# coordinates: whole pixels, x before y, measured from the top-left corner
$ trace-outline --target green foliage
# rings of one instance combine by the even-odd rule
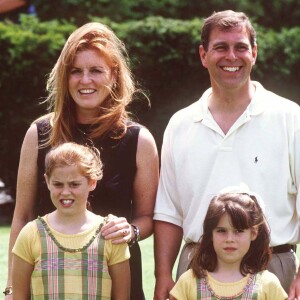
[[[70,24],[61,24],[57,21],[39,23],[37,19],[32,17],[24,16],[21,24],[0,23],[0,51],[1,55],[0,60],[1,68],[0,91],[1,96],[0,123],[1,140],[0,155],[0,177],[8,184],[12,182],[14,186],[18,161],[19,151],[25,131],[31,121],[46,110],[40,105],[41,101],[41,97],[45,96],[45,85],[46,77],[52,68],[64,43],[67,36],[76,28]]]
[[[101,0],[88,1],[84,0],[54,0],[50,1],[32,0],[36,7],[37,14],[41,20],[62,19],[70,20],[80,25],[88,21],[92,15],[102,18],[107,17],[117,22],[122,22],[126,20],[142,20],[150,16],[161,16],[166,18],[183,19],[201,18],[209,16],[214,11],[218,11],[227,9],[231,9],[237,11],[243,11],[260,24],[264,26],[279,29],[283,26],[290,27],[298,26],[300,17],[300,7],[299,0],[277,0],[273,1],[249,0],[216,0],[204,1],[198,0],[194,1],[178,0]]]
[[[36,0],[31,1],[35,4],[38,15],[42,20],[59,19],[65,19],[74,21],[77,24],[81,24],[87,22],[91,16],[95,16],[103,18],[108,17],[113,20],[118,22],[131,19],[142,19],[146,17],[155,15],[168,16],[175,16],[180,9],[180,0],[165,0],[161,1],[153,0],[134,0],[136,1],[128,0],[96,0],[92,1],[78,0],[53,0],[50,2]]]
[[[190,81],[193,76],[198,76],[201,71],[198,53],[198,47],[200,42],[199,31],[203,22],[196,19],[188,21],[181,20],[167,19],[160,17],[149,17],[142,21],[129,21],[121,24],[115,23],[110,25],[127,45],[130,55],[134,72],[139,79],[142,79],[144,84],[151,92],[152,99],[157,99],[160,95],[168,92],[171,97],[170,92],[175,86],[178,86],[178,81],[183,83],[188,80]]]
[[[250,0],[252,1],[244,0],[236,0],[237,4],[237,10],[243,11],[247,13],[248,15],[253,17],[259,24],[263,26],[272,28],[277,30],[283,27],[290,27],[299,26],[300,12],[300,5],[299,0],[287,0],[283,1],[279,0],[272,1]]]
[[[264,82],[277,92],[284,88],[289,91],[287,96],[299,102],[299,82],[300,54],[297,48],[299,49],[300,43],[300,27],[293,28],[284,28],[278,32],[271,30],[267,30],[263,28],[258,28],[258,48],[259,52],[258,56],[257,65],[255,68],[255,75],[257,79]]]
[[[131,62],[132,71],[136,78],[148,92],[152,104],[151,115],[141,104],[131,107],[141,120],[153,132],[159,147],[161,142],[162,134],[167,121],[173,112],[197,99],[203,90],[210,85],[207,71],[201,65],[198,53],[198,47],[200,43],[200,30],[202,23],[201,19],[181,20],[150,16],[142,20],[132,20],[120,23],[112,21],[106,18],[91,18],[108,24],[126,44]],[[41,22],[35,17],[24,16],[20,24],[0,23],[0,60],[1,68],[0,91],[1,96],[0,123],[1,140],[0,155],[0,176],[9,186],[14,187],[21,144],[28,125],[37,117],[45,113],[46,106],[40,104],[45,94],[45,87],[47,76],[54,65],[64,44],[66,39],[75,28],[74,24],[69,22],[56,20]],[[267,87],[282,95],[295,100],[299,99],[299,86],[298,82],[300,65],[300,27],[290,28],[284,28],[278,31],[258,27],[258,36],[259,52],[257,64],[254,70],[253,78],[259,80]]]

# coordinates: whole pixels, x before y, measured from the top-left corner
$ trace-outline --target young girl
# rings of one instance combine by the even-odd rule
[[[96,149],[92,149],[73,143],[64,143],[50,151],[47,155],[45,162],[46,170],[45,177],[52,201],[56,210],[27,224],[20,233],[13,249],[13,272],[14,300],[31,299],[40,299],[129,299],[130,291],[130,283],[129,252],[127,244],[113,245],[110,240],[104,240],[100,233],[101,228],[106,219],[87,210],[89,192],[95,189],[98,180],[102,179],[102,165],[99,154]]]
[[[282,300],[287,299],[287,295],[281,286],[277,277],[266,270],[270,257],[269,243],[270,239],[269,230],[262,211],[255,196],[244,193],[226,192],[214,197],[209,206],[203,225],[203,236],[195,247],[194,255],[191,261],[191,269],[183,273],[171,291],[171,295],[176,299],[183,300],[203,299],[207,300],[228,299],[248,300],[252,299],[263,300]]]

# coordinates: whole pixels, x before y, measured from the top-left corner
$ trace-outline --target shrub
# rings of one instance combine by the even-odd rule
[[[134,0],[96,0],[92,1],[80,0],[52,0],[50,1],[30,0],[36,7],[37,15],[41,20],[64,19],[75,22],[78,26],[88,21],[91,16],[106,17],[117,22],[122,22],[128,20],[142,20],[150,16],[161,16],[166,18],[181,19],[203,18],[208,16],[214,11],[229,9],[237,11],[243,11],[256,20],[262,26],[280,29],[283,23],[287,27],[291,27],[298,26],[300,17],[299,0],[288,0],[284,1],[280,0],[267,1],[255,0],[215,0],[205,1],[167,0]]]
[[[207,72],[201,65],[198,53],[202,20],[198,19],[186,20],[178,20],[150,16],[143,20],[128,21],[119,23],[107,19],[91,18],[108,24],[126,44],[131,62],[133,72],[138,80],[148,91],[152,105],[151,111],[147,110],[142,104],[131,107],[143,123],[148,126],[153,133],[160,147],[163,131],[167,121],[174,111],[196,100],[210,84]],[[40,104],[45,94],[45,85],[47,76],[58,57],[67,37],[76,28],[72,22],[54,20],[40,23],[37,18],[24,16],[20,24],[0,23],[0,60],[1,68],[0,91],[1,95],[0,124],[1,139],[0,143],[0,176],[8,186],[15,187],[17,168],[21,144],[28,125],[38,116],[45,113],[45,106]],[[259,26],[258,33],[259,54],[257,64],[254,69],[253,78],[259,80],[267,87],[282,95],[295,100],[299,99],[300,90],[298,82],[300,66],[300,27],[290,28],[284,28],[279,31],[269,30]]]

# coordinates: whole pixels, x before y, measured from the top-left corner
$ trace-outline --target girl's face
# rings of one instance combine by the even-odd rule
[[[84,50],[77,53],[72,67],[69,74],[68,83],[69,92],[73,99],[76,105],[76,112],[79,119],[86,116],[89,117],[95,117],[99,115],[99,108],[102,104],[109,94],[115,80],[111,70],[103,56],[99,54],[96,50]]]
[[[52,173],[49,177],[45,175],[46,180],[48,188],[50,192],[51,199],[58,212],[60,212],[71,215],[82,212],[86,212],[86,207],[88,196],[90,191],[94,190],[96,186],[96,180],[89,180],[81,174],[80,170],[78,166],[64,166],[62,167],[57,167],[53,169]]]
[[[257,231],[253,229],[247,229],[239,230],[233,227],[231,220],[228,214],[224,214],[219,221],[216,228],[213,230],[212,235],[213,246],[217,256],[218,263],[218,267],[224,265],[230,265],[235,268],[239,268],[241,261],[248,251],[250,247],[251,241],[255,240],[257,236]]]

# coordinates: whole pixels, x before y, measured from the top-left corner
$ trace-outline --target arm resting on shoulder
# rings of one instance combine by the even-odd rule
[[[134,191],[133,198],[133,218],[132,223],[139,227],[141,240],[150,236],[153,232],[153,214],[159,178],[159,161],[157,149],[154,139],[150,132],[143,127],[140,131],[139,135],[136,158],[137,170],[133,187]]]
[[[159,173],[159,162],[157,148],[153,137],[147,129],[143,128],[140,131],[138,141],[136,157],[136,161],[137,169],[133,185],[133,217],[132,224],[139,228],[140,238],[144,239],[150,236],[153,232],[153,213],[158,183]],[[117,218],[112,215],[111,221],[102,228],[101,232],[105,239],[113,239],[113,244],[118,244],[127,242],[135,237],[134,230],[125,218]],[[123,236],[122,233],[126,229],[127,235]]]

